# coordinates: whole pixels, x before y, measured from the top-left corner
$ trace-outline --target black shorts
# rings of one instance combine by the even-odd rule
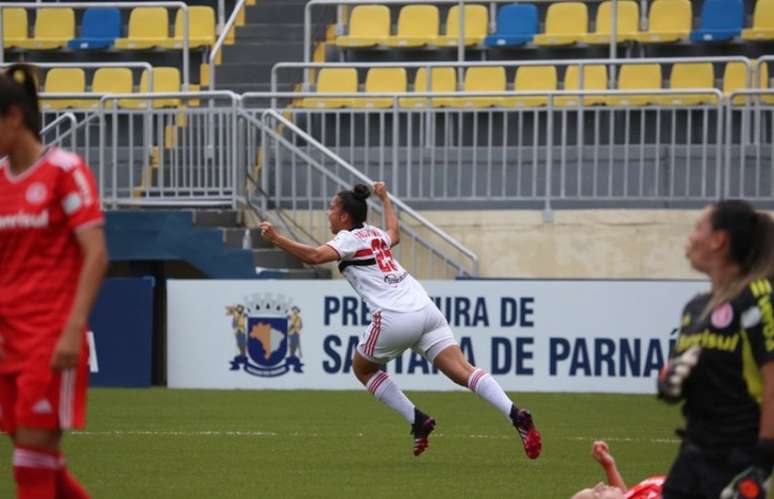
[[[687,441],[684,441],[665,481],[662,494],[662,499],[718,499],[721,492],[730,482],[732,478],[752,464],[752,448],[735,448],[723,453],[710,453]]]

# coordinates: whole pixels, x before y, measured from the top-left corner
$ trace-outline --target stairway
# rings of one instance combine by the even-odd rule
[[[238,93],[253,91],[270,91],[271,67],[278,62],[303,62],[304,48],[304,16],[306,0],[259,0],[255,5],[247,7],[245,15],[246,25],[237,28],[235,45],[223,47],[222,62],[217,69],[216,85],[218,90],[232,90]],[[312,40],[323,40],[327,25],[335,22],[335,7],[315,7],[312,11],[313,21]],[[295,84],[301,81],[301,71],[284,70],[280,75],[278,91],[293,91]]]

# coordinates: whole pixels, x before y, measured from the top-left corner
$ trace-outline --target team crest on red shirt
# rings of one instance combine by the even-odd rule
[[[711,322],[713,326],[719,329],[725,328],[731,324],[734,315],[733,308],[729,303],[724,303],[716,308],[713,312],[711,316]]]
[[[232,327],[235,337],[238,352],[231,362],[231,371],[242,369],[249,374],[262,377],[274,377],[282,375],[292,370],[302,374],[300,335],[302,327],[300,309],[282,295],[256,294],[245,298],[244,303],[226,307],[226,315],[232,318]]]
[[[36,205],[42,204],[45,200],[47,195],[47,191],[46,187],[43,183],[39,182],[33,182],[27,189],[25,195],[26,200],[29,204]]]

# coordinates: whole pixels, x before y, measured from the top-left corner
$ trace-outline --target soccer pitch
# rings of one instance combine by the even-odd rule
[[[514,393],[516,402],[531,409],[544,439],[543,455],[536,461],[527,460],[514,429],[498,412],[470,392],[408,392],[416,404],[439,421],[428,452],[415,459],[408,425],[396,414],[362,391],[240,391],[91,389],[87,431],[67,435],[64,446],[71,468],[96,499],[282,498],[286,497],[377,498],[415,497],[428,498],[566,498],[579,489],[604,479],[603,472],[590,456],[591,441],[599,438],[607,440],[627,483],[635,483],[648,476],[666,473],[679,444],[673,429],[682,423],[677,409],[658,402],[654,396],[594,394]],[[6,437],[0,445],[0,498],[14,497],[10,466],[11,445]]]

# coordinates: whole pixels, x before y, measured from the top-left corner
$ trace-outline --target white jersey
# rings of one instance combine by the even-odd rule
[[[424,288],[401,266],[391,253],[391,241],[389,235],[379,228],[364,224],[363,226],[350,230],[342,230],[327,244],[337,252],[340,261],[339,269],[350,284],[372,311],[382,310],[395,311],[415,311],[424,308],[428,303],[432,303]]]

